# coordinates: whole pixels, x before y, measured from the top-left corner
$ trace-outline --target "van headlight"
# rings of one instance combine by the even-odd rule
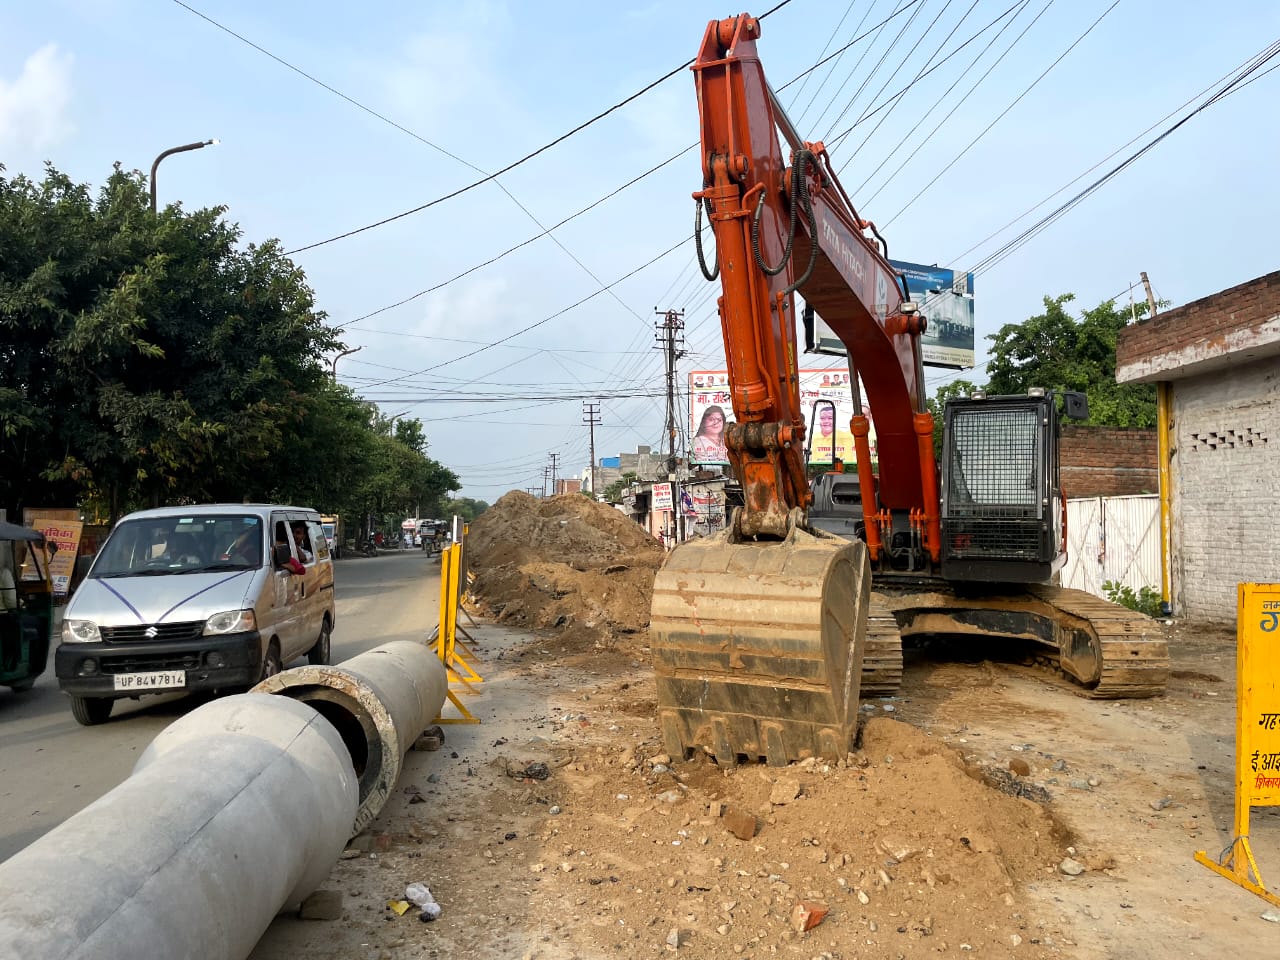
[[[64,619],[62,625],[62,640],[67,643],[90,642],[101,642],[101,635],[97,624],[92,620]]]
[[[208,618],[202,631],[203,635],[217,635],[256,631],[256,618],[253,609],[244,609],[216,613]]]

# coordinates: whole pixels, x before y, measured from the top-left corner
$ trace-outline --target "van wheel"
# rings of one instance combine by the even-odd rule
[[[272,640],[269,645],[263,661],[259,682],[277,674],[283,670],[279,645],[276,640]]]
[[[113,708],[114,700],[110,698],[84,697],[71,696],[72,713],[77,722],[82,725],[89,726],[100,724],[108,720]]]
[[[307,653],[308,662],[312,665],[329,665],[331,655],[331,624],[329,618],[325,616],[319,636],[315,644]]]

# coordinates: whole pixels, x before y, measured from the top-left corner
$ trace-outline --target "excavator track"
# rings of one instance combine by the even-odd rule
[[[896,620],[883,595],[873,592],[869,609],[862,672],[861,687],[863,697],[883,697],[896,695],[900,689],[903,673],[903,655],[901,634]]]
[[[1070,681],[1076,692],[1093,699],[1146,698],[1164,693],[1169,673],[1168,644],[1156,622],[1143,615],[1080,590],[1044,585],[1031,585],[1006,592],[970,596],[957,594],[951,586],[937,580],[916,590],[886,590],[874,593],[869,618],[867,650],[877,651],[877,659],[868,659],[863,676],[864,693],[883,696],[893,694],[901,677],[900,658],[896,674],[882,665],[892,658],[895,636],[908,638],[934,635],[971,637],[977,646],[987,638],[1011,638],[1032,642]],[[901,657],[901,639],[897,639],[897,657]]]
[[[1141,614],[1083,591],[1051,586],[1033,586],[1028,592],[1064,615],[1059,622],[1073,634],[1073,640],[1060,644],[1059,665],[1062,670],[1084,684],[1086,694],[1093,699],[1145,698],[1165,693],[1170,667],[1167,641],[1154,621]],[[1078,618],[1080,624],[1068,624],[1065,617]],[[1084,679],[1096,674],[1096,681]]]

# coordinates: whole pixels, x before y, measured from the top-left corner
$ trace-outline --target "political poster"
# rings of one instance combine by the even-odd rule
[[[890,265],[905,279],[908,292],[927,322],[926,330],[920,339],[923,363],[928,366],[960,369],[973,367],[975,354],[974,287],[974,274],[905,261],[889,260]],[[846,356],[845,345],[818,315],[815,319],[812,352],[836,356]]]
[[[801,409],[806,425],[808,463],[827,466],[837,458],[850,468],[856,460],[850,424],[854,409],[850,375],[846,369],[803,369],[798,371]],[[703,370],[690,373],[690,462],[699,465],[728,464],[727,451],[724,446],[724,427],[733,422],[727,370]],[[873,424],[870,439],[872,463],[876,460],[875,432]],[[869,417],[871,412],[864,396],[863,410]]]
[[[732,422],[733,416],[726,369],[714,370],[696,370],[689,373],[690,418],[690,436],[689,459],[691,464],[707,466],[727,465],[729,461],[724,441],[725,427]]]

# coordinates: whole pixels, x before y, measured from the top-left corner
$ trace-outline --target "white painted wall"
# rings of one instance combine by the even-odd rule
[[[1227,622],[1235,620],[1238,582],[1280,582],[1280,364],[1273,358],[1221,372],[1172,382],[1172,592],[1175,613],[1193,620]]]

